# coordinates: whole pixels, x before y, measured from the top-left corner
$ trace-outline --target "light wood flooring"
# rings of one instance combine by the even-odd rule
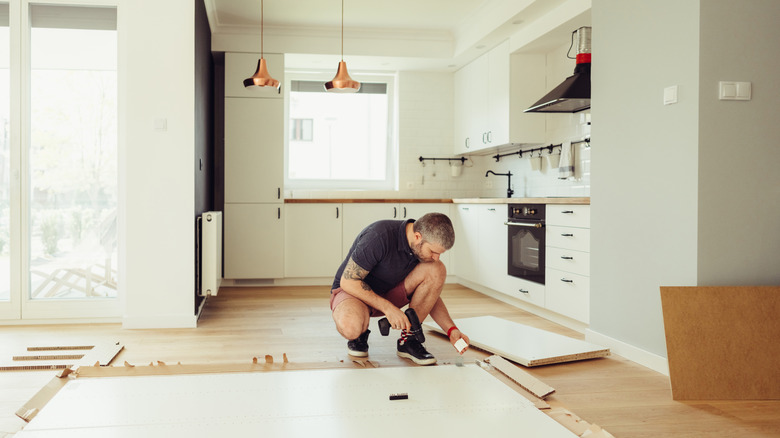
[[[346,343],[335,330],[328,306],[328,291],[326,287],[223,288],[217,297],[209,297],[196,329],[141,330],[123,330],[119,324],[12,326],[0,327],[0,350],[4,355],[13,348],[45,344],[78,344],[117,340],[126,346],[113,363],[143,365],[153,362],[201,364],[250,362],[253,357],[273,356],[279,362],[285,352],[291,363],[339,363],[352,361],[346,353]],[[546,399],[551,405],[565,407],[589,422],[598,424],[617,437],[698,437],[709,436],[780,437],[780,401],[723,401],[677,402],[672,400],[669,378],[618,356],[614,355],[606,358],[525,369],[557,390]],[[447,285],[442,294],[453,318],[492,315],[580,339],[581,334],[458,285]],[[0,371],[0,438],[11,435],[25,424],[13,413],[53,377],[53,371]],[[372,320],[369,360],[383,366],[415,366],[395,354],[395,336],[381,337]],[[442,364],[455,362],[456,352],[443,337],[430,333],[426,345]],[[465,354],[465,362],[487,357],[490,353],[472,349]]]

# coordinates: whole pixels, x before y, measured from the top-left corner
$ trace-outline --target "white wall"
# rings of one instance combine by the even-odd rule
[[[776,55],[780,38],[780,2],[773,0],[745,0],[736,7],[730,2],[702,2],[700,103],[699,210],[698,250],[699,256],[699,285],[729,285],[780,284],[780,173],[777,168],[780,161],[780,126],[777,115],[777,108],[780,101],[780,58]],[[753,88],[753,99],[746,102],[721,101],[717,99],[718,80],[751,81]]]
[[[194,306],[194,159],[194,3],[190,0],[123,0],[118,9],[120,44],[120,240],[120,295],[124,301],[125,312],[122,323],[125,328],[175,327],[195,327]],[[167,119],[167,131],[157,131],[154,127],[155,119]]]
[[[658,356],[666,356],[659,285],[696,285],[697,251],[698,141],[699,2],[668,0],[649,2],[637,0],[594,0],[592,10],[593,28],[592,111],[593,150],[591,202],[591,333],[619,341]],[[667,106],[662,105],[663,89],[673,85],[679,86],[679,103]]]

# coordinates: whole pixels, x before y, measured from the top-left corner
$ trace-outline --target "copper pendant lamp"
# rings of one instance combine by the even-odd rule
[[[342,0],[342,12],[341,35],[341,60],[338,67],[336,75],[332,80],[324,84],[326,92],[345,93],[353,93],[359,91],[361,84],[350,77],[348,73],[346,64],[343,59],[344,23],[344,0]]]
[[[271,77],[268,71],[266,61],[263,56],[263,33],[264,21],[263,0],[261,0],[261,56],[258,63],[256,72],[250,77],[244,80],[243,83],[246,88],[267,87],[280,88],[280,82],[277,80]]]

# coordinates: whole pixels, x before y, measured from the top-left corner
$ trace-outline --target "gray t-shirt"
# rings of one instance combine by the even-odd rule
[[[346,258],[338,269],[331,289],[339,288],[344,269],[351,257],[357,265],[369,272],[364,281],[379,295],[383,295],[403,280],[417,265],[419,261],[412,251],[406,235],[406,224],[415,222],[412,218],[404,221],[398,220],[381,220],[373,223],[361,231],[355,240],[348,253]]]

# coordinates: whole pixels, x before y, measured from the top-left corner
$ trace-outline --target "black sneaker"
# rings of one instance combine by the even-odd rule
[[[403,358],[409,359],[419,365],[431,365],[436,363],[436,358],[428,352],[422,344],[414,337],[408,337],[403,344],[399,338],[397,345],[397,355]]]
[[[347,342],[349,355],[357,357],[368,357],[368,345],[367,340],[371,330],[367,330],[363,333],[357,338]]]

